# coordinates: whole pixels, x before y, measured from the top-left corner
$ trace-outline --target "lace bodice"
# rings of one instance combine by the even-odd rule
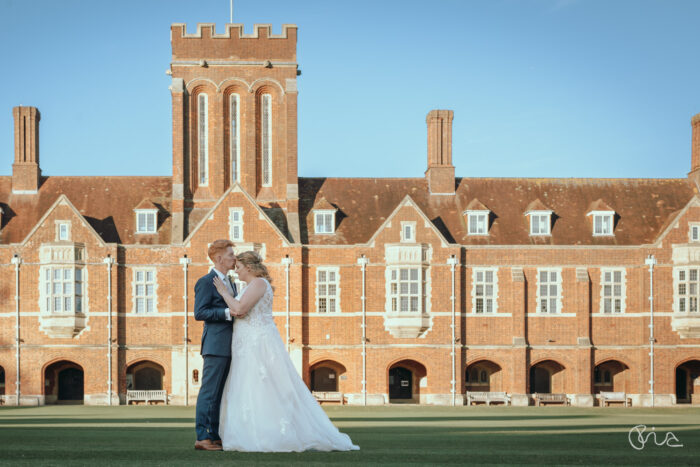
[[[267,280],[262,278],[266,285],[266,289],[262,297],[258,301],[244,317],[239,317],[235,318],[234,326],[238,323],[250,326],[257,327],[272,324],[274,325],[272,310],[273,298],[273,292],[271,286]],[[243,290],[239,299],[245,294],[247,288]]]

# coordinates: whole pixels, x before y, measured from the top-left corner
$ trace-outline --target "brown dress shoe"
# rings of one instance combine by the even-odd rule
[[[222,446],[208,439],[202,440],[196,441],[194,446],[195,450],[218,451],[223,450]]]

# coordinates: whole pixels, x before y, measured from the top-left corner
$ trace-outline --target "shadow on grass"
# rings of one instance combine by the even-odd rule
[[[351,452],[255,453],[193,451],[194,430],[190,428],[135,428],[123,429],[111,427],[67,428],[52,428],[28,427],[19,431],[12,428],[0,428],[0,462],[16,465],[78,465],[82,464],[179,465],[253,463],[268,465],[400,464],[507,464],[558,465],[567,464],[604,465],[696,465],[700,445],[700,428],[675,433],[684,448],[657,447],[652,443],[642,451],[636,451],[629,446],[626,432],[574,433],[569,431],[594,428],[611,429],[621,427],[615,426],[575,426],[554,434],[524,433],[519,429],[504,429],[497,433],[483,433],[493,428],[457,427],[361,427],[343,429],[362,450]],[[656,432],[665,430],[657,426]]]

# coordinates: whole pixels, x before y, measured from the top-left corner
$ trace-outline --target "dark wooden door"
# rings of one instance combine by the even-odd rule
[[[331,392],[337,392],[338,390],[337,374],[333,369],[325,367],[319,367],[311,372],[311,387],[312,391]]]
[[[58,376],[58,400],[83,400],[84,388],[83,390],[84,376],[83,371],[75,368],[68,368],[61,371]]]
[[[390,399],[412,399],[412,372],[406,368],[400,367],[394,367],[389,372],[389,395]]]
[[[537,367],[532,367],[530,370],[530,393],[551,393],[551,375],[546,369]]]
[[[689,402],[688,393],[687,371],[684,368],[680,367],[676,369],[676,390],[677,402]]]

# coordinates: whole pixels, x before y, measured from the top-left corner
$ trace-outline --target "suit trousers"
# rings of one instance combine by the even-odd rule
[[[198,441],[207,439],[214,440],[220,440],[219,431],[220,407],[224,387],[231,363],[231,357],[218,356],[212,355],[204,355],[203,360],[202,381],[200,390],[198,395],[196,409],[196,433]]]

